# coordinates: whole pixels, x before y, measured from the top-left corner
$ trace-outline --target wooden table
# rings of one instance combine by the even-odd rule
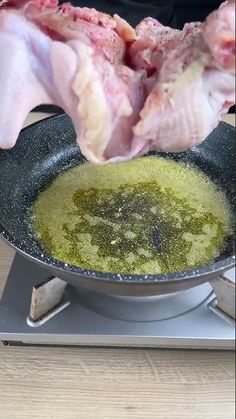
[[[140,349],[69,348],[43,347],[0,347],[0,419],[115,419],[128,418],[192,419],[234,419],[234,354],[229,352]],[[7,245],[0,241],[0,296],[14,253]],[[31,123],[44,115],[35,113],[27,119],[26,123]],[[228,122],[235,123],[234,116],[226,116]]]

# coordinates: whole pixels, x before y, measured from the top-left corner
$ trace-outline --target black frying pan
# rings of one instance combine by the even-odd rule
[[[122,275],[86,270],[73,266],[66,266],[61,262],[45,254],[40,245],[32,236],[26,218],[27,210],[39,193],[59,172],[75,165],[81,164],[84,160],[75,141],[75,134],[70,119],[64,115],[60,115],[39,122],[23,130],[14,149],[7,151],[0,151],[0,236],[16,249],[20,253],[44,267],[52,274],[73,284],[91,290],[108,294],[139,296],[163,294],[182,290],[202,284],[217,275],[234,266],[234,242],[233,237],[229,238],[219,257],[211,264],[198,269],[164,275],[160,274],[144,276],[132,275]],[[176,154],[168,154],[168,157],[194,164],[209,176],[212,180],[223,188],[233,208],[235,208],[235,129],[222,122],[206,141],[192,151]]]

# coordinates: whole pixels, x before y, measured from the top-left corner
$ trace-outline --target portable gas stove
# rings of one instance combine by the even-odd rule
[[[72,286],[56,278],[48,278],[47,271],[16,254],[5,288],[0,304],[0,340],[6,345],[26,345],[30,344],[112,346],[153,347],[219,349],[234,349],[235,343],[235,322],[233,318],[220,308],[218,302],[221,297],[216,297],[212,287],[209,283],[178,293],[161,296],[140,298],[126,297],[111,297],[93,293]],[[233,270],[227,272],[228,286],[233,286],[235,271]],[[216,293],[221,287],[219,283],[215,289],[213,280],[213,286]],[[227,295],[232,299],[231,290]]]

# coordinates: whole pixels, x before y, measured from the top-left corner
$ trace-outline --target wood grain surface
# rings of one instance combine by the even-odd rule
[[[0,419],[119,419],[123,418],[198,419],[235,419],[235,397],[234,354],[230,352],[138,349],[74,348],[44,347],[0,347]],[[14,253],[6,244],[0,241],[0,296],[4,285]],[[33,114],[26,120],[27,124],[43,116]],[[235,117],[227,114],[226,121],[235,124]]]

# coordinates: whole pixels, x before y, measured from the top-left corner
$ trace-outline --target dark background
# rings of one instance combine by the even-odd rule
[[[134,26],[144,18],[148,16],[154,17],[164,24],[178,29],[182,29],[183,25],[187,22],[204,20],[209,13],[218,8],[222,1],[210,0],[178,0],[174,1],[162,0],[93,0],[71,0],[72,5],[83,7],[83,6],[96,8],[101,11],[111,14],[117,13]],[[37,111],[54,112],[62,112],[60,109],[54,106],[48,106],[44,105],[36,108]],[[230,112],[234,112],[236,107],[232,107]],[[60,4],[64,3],[60,0]]]
[[[177,28],[181,29],[186,22],[203,20],[211,11],[219,7],[222,1],[210,0],[133,0],[71,0],[72,5],[83,7],[83,6],[96,8],[101,11],[111,14],[117,13],[122,17],[126,19],[130,24],[135,25],[141,21],[145,17],[150,16],[157,19],[162,23]],[[63,1],[58,2],[63,4]]]

